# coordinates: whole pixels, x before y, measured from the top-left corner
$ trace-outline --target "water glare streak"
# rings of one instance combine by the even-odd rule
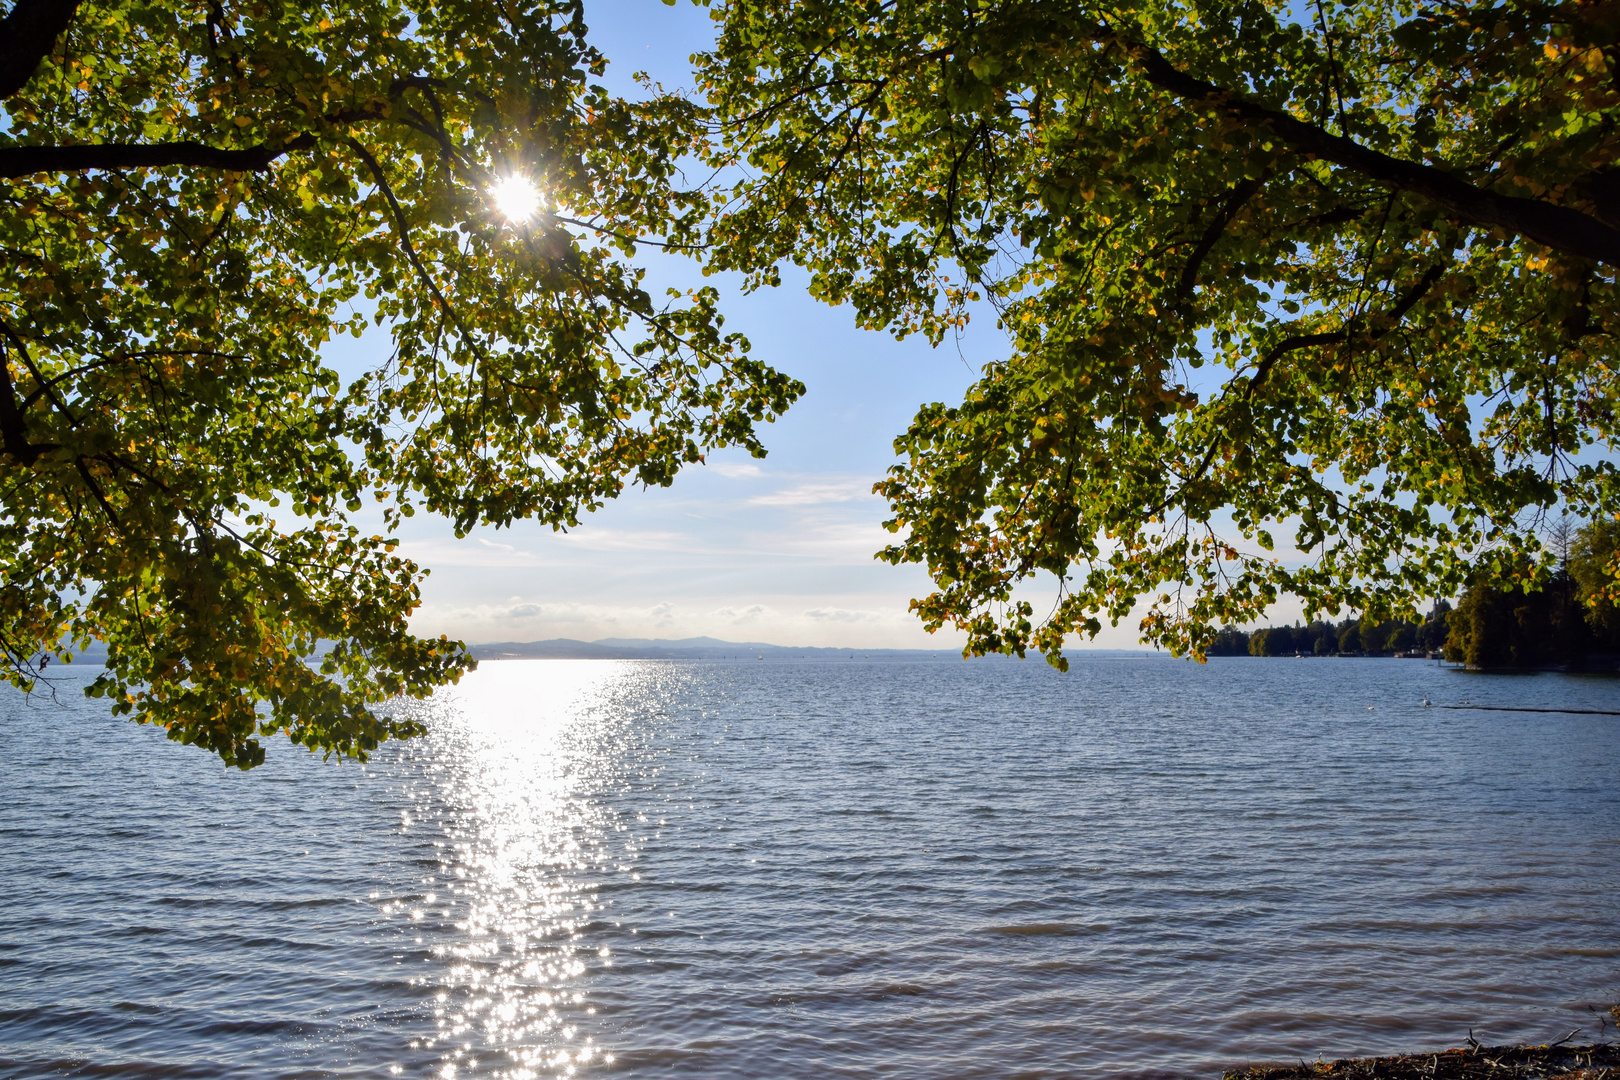
[[[611,952],[583,941],[592,925],[608,917],[599,892],[603,875],[629,873],[636,846],[618,839],[626,828],[596,795],[618,771],[630,742],[623,729],[623,715],[605,706],[637,676],[633,666],[620,664],[548,665],[518,662],[493,665],[419,709],[432,735],[409,755],[416,767],[402,792],[412,807],[402,828],[436,825],[437,871],[423,879],[418,908],[380,907],[396,917],[431,918],[422,933],[432,941],[435,1033],[411,1048],[438,1051],[442,1077],[481,1075],[510,1080],[573,1076],[592,1061],[610,1062],[581,1024],[594,1012],[581,985],[588,970],[612,966]]]

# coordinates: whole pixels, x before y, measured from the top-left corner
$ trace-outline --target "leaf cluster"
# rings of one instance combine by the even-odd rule
[[[1152,0],[1099,4],[1084,0],[729,0],[713,7],[721,36],[698,64],[719,162],[741,173],[711,231],[712,262],[771,282],[782,259],[807,268],[817,296],[852,306],[861,324],[941,340],[964,325],[976,301],[991,304],[1011,346],[956,405],[927,404],[895,446],[903,460],[882,484],[899,538],[880,557],[926,565],[937,590],[913,605],[928,626],[966,629],[970,652],[1040,650],[1061,666],[1063,641],[1139,612],[1146,641],[1199,657],[1223,623],[1253,623],[1284,593],[1303,598],[1308,616],[1353,608],[1375,619],[1411,615],[1483,571],[1503,583],[1546,578],[1551,562],[1537,529],[1554,507],[1604,521],[1620,512],[1615,470],[1617,271],[1620,266],[1620,8],[1599,2]],[[1039,615],[1019,590],[1034,578],[1057,581],[1055,605]]]
[[[472,666],[462,643],[409,632],[424,570],[397,554],[396,526],[420,508],[450,517],[458,531],[530,518],[564,529],[630,484],[663,485],[714,447],[737,445],[763,456],[756,432],[804,389],[750,357],[743,337],[725,331],[712,289],[653,297],[632,258],[643,239],[676,243],[693,234],[707,197],[684,189],[678,165],[703,135],[696,109],[673,95],[630,103],[591,83],[606,62],[586,41],[582,6],[569,0],[497,5],[456,0],[289,4],[276,0],[83,4],[17,0],[5,28],[59,14],[65,27],[20,69],[11,43],[1,50],[0,165],[0,640],[13,684],[33,688],[42,652],[62,656],[102,642],[109,661],[89,692],[243,769],[263,760],[262,738],[280,731],[315,751],[362,758],[382,740],[421,729],[379,701],[428,695]],[[372,370],[346,387],[321,355],[332,338],[374,326],[393,343]],[[504,220],[488,196],[492,183],[516,173],[540,187],[546,210],[529,223]],[[382,510],[383,530],[371,535],[351,522],[369,504]]]

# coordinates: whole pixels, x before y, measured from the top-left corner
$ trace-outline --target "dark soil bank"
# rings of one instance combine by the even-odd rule
[[[1301,1080],[1324,1077],[1375,1078],[1382,1080],[1573,1080],[1620,1080],[1620,1045],[1597,1044],[1580,1046],[1513,1046],[1491,1047],[1476,1045],[1433,1053],[1374,1058],[1347,1059],[1282,1066],[1256,1066],[1228,1071],[1222,1080]]]

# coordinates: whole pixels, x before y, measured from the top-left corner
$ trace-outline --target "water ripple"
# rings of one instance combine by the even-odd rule
[[[283,745],[245,776],[84,705],[0,698],[0,839],[0,1076],[257,1077],[863,1077],[886,1072],[926,1078],[1209,1076],[1238,1061],[1384,1052],[1458,1042],[1469,1028],[1499,1041],[1556,1039],[1620,987],[1620,730],[1613,717],[1423,710],[1421,699],[1613,709],[1616,682],[1554,675],[1492,680],[1411,661],[1217,661],[1202,669],[1164,660],[1081,659],[1067,677],[1036,664],[496,662],[419,711],[431,735],[379,754],[369,767],[325,765]]]

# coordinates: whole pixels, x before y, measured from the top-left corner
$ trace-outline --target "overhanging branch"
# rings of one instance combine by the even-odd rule
[[[210,168],[236,172],[263,171],[284,154],[314,146],[314,135],[304,134],[279,145],[264,145],[239,149],[222,149],[191,141],[148,144],[83,144],[63,146],[22,146],[0,147],[0,176],[9,179],[50,172],[113,171],[171,166]]]
[[[1246,404],[1252,401],[1256,392],[1266,380],[1277,361],[1285,355],[1303,349],[1349,342],[1359,320],[1353,320],[1342,330],[1287,336],[1263,355],[1246,383],[1242,400]],[[1386,312],[1378,313],[1379,326],[1367,335],[1368,341],[1377,341],[1392,331],[1404,317],[1434,286],[1447,270],[1447,263],[1432,264],[1412,287]],[[1182,490],[1201,479],[1207,473],[1222,443],[1218,438],[1212,442],[1196,469],[1182,484]],[[1151,517],[1163,512],[1173,500],[1168,496],[1145,515]]]
[[[24,87],[74,16],[79,0],[16,0],[6,18],[0,21],[0,99],[8,98]]]
[[[1128,39],[1103,26],[1094,29],[1097,40],[1118,44],[1150,83],[1181,98],[1242,121],[1264,124],[1294,151],[1342,166],[1390,188],[1418,195],[1470,224],[1499,228],[1564,254],[1620,266],[1620,231],[1577,209],[1528,198],[1501,195],[1469,183],[1450,173],[1422,163],[1392,157],[1279,110],[1252,102],[1229,90],[1181,71],[1156,49]]]
[[[1264,183],[1264,176],[1243,179],[1234,187],[1205,231],[1187,262],[1178,283],[1177,298],[1183,300],[1190,296],[1197,282],[1197,277],[1203,262],[1232,219],[1247,201],[1259,191]]]

